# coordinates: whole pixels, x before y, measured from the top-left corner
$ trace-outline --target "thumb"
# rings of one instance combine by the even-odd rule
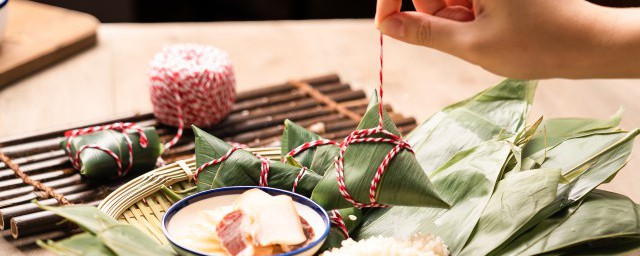
[[[464,42],[464,33],[463,28],[466,23],[451,20],[427,14],[415,12],[401,12],[389,16],[382,21],[379,28],[382,33],[401,41],[412,44],[425,46],[454,54],[462,49]]]

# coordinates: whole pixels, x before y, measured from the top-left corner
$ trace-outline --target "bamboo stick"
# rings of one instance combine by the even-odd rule
[[[20,196],[14,197],[0,201],[0,208],[8,207],[11,206],[24,203],[41,197],[41,193],[37,191],[32,191],[32,193],[25,194]],[[61,194],[67,194],[92,189],[96,189],[88,184],[82,183],[73,185],[57,188],[56,191]]]
[[[71,185],[81,183],[82,179],[80,174],[78,174],[50,181],[42,183],[45,185],[52,188],[59,188]],[[0,200],[11,198],[34,192],[33,187],[29,185],[25,185],[17,188],[6,190],[0,191]]]
[[[275,114],[280,113],[294,109],[298,110],[312,107],[317,106],[322,104],[316,100],[312,98],[305,97],[302,98],[262,108],[257,108],[250,110],[243,111],[236,113],[231,114],[220,123],[216,126],[224,126],[236,124],[256,117],[257,116],[266,116]],[[336,94],[335,96],[340,102],[345,96],[349,97],[349,94]],[[349,89],[348,85],[343,85],[347,87],[344,89]],[[303,97],[304,95],[300,96]]]
[[[64,156],[56,158],[39,162],[36,162],[31,164],[27,164],[20,166],[20,169],[26,174],[32,175],[33,173],[47,171],[45,170],[50,170],[55,168],[59,168],[70,167],[70,164],[67,156]],[[3,181],[9,178],[15,177],[14,171],[10,169],[0,170],[0,181]]]
[[[0,209],[0,230],[4,230],[8,225],[10,220],[15,217],[32,213],[42,211],[35,203],[30,202],[28,203],[22,204]],[[77,193],[66,195],[65,196],[70,202],[75,203],[80,203],[85,201],[94,200],[98,193],[94,190],[90,190]],[[57,200],[53,198],[49,198],[51,199],[39,200],[39,203],[46,206],[51,206],[58,205]]]
[[[74,169],[68,168],[66,169],[58,170],[44,173],[31,176],[32,180],[42,181],[40,182],[51,180],[62,176],[66,176],[77,172]],[[18,178],[13,178],[15,179],[11,179],[0,181],[0,190],[4,190],[14,188],[19,186],[23,183],[22,179]]]
[[[13,158],[12,160],[14,163],[22,166],[29,163],[43,161],[66,155],[64,154],[66,153],[62,150],[54,150],[56,151],[52,151],[36,154],[30,155],[19,158]],[[3,170],[8,169],[4,162],[0,162],[0,170]]]
[[[282,84],[273,86],[269,86],[257,89],[254,89],[250,91],[240,92],[237,94],[236,99],[237,102],[265,96],[284,92],[293,90],[293,88],[289,83]],[[304,82],[314,85],[329,83],[336,83],[340,81],[338,75],[334,74],[327,74],[329,75],[318,76],[318,77],[302,80]]]
[[[282,133],[284,128],[283,124],[280,125],[251,132],[242,133],[238,135],[228,138],[228,141],[231,141],[241,143],[247,143],[252,141],[258,139],[275,136]],[[306,127],[319,122],[325,123],[338,121],[345,119],[337,114],[331,114],[296,122],[300,125]]]
[[[270,106],[280,103],[288,102],[303,98],[307,98],[308,97],[306,93],[301,91],[296,90],[289,93],[263,97],[241,102],[234,103],[231,113],[237,113],[243,111]],[[335,85],[331,84],[327,84],[317,88],[320,92],[326,91],[327,94],[337,94],[338,92],[333,91]],[[346,91],[351,89],[348,87]]]

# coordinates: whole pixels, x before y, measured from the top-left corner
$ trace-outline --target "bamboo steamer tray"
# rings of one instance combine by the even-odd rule
[[[84,179],[74,170],[59,144],[67,130],[116,122],[134,122],[143,127],[152,126],[156,128],[163,142],[170,140],[175,133],[175,128],[161,125],[150,112],[46,132],[4,138],[0,138],[0,151],[17,163],[24,173],[63,194],[74,203],[98,205],[112,216],[148,231],[162,242],[164,238],[155,225],[171,202],[156,190],[163,184],[178,190],[194,186],[188,180],[188,174],[177,161],[181,160],[189,169],[193,169],[194,139],[192,131],[187,129],[183,136],[173,148],[164,152],[162,157],[169,165],[138,176],[129,175],[128,180],[113,182],[94,182]],[[287,82],[238,93],[230,115],[219,124],[205,130],[223,140],[245,144],[263,156],[273,159],[279,158],[279,143],[285,119],[289,119],[319,134],[325,138],[337,140],[343,138],[355,129],[368,104],[365,92],[353,89],[333,73],[312,78]],[[55,199],[47,198],[43,193],[26,184],[19,178],[4,163],[0,162],[0,235],[10,243],[18,247],[32,244],[39,239],[55,239],[67,236],[74,232],[69,226],[58,224],[62,219],[50,213],[42,211],[29,201],[36,199],[46,205],[57,205]],[[417,126],[415,119],[393,112],[390,106],[385,106],[401,132],[406,134]],[[123,193],[130,193],[136,189],[137,193],[125,198],[117,197]]]
[[[113,192],[102,201],[98,208],[119,221],[123,223],[130,224],[149,234],[161,243],[168,244],[161,228],[161,221],[164,214],[174,202],[160,190],[163,185],[173,189],[186,191],[195,186],[195,184],[192,180],[193,174],[197,168],[193,157],[185,160],[180,160],[174,163],[149,172],[125,184]],[[246,150],[261,155],[272,161],[280,161],[280,148],[274,147],[270,148],[251,148]]]

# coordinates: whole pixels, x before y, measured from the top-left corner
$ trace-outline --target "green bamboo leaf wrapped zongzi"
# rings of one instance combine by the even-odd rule
[[[338,155],[339,147],[333,144],[326,144],[307,149],[294,156],[295,159],[302,165],[317,172],[317,173],[324,176],[324,172],[334,166],[335,157]],[[281,143],[282,157],[285,157],[288,153],[304,143],[323,139],[318,135],[294,123],[289,120],[285,120],[283,133]]]
[[[434,187],[428,177],[420,166],[413,153],[405,149],[401,149],[397,155],[391,160],[385,172],[380,178],[375,194],[376,203],[389,205],[426,206],[445,208],[449,206]],[[349,145],[344,154],[344,180],[346,189],[355,201],[364,204],[370,203],[370,189],[378,168],[395,145],[388,143],[363,142]],[[354,205],[343,197],[339,188],[335,166],[331,166],[313,192],[312,199],[327,209],[337,209],[350,207]],[[377,127],[380,119],[377,105],[367,111],[357,129],[359,130]],[[400,134],[385,110],[383,127],[391,133],[400,136]],[[373,134],[370,138],[380,138],[386,135]]]
[[[82,175],[94,179],[105,179],[122,177],[129,172],[135,172],[148,171],[154,168],[158,158],[162,154],[163,148],[155,128],[151,127],[140,128],[146,137],[146,144],[141,142],[140,131],[133,129],[127,130],[127,134],[131,142],[131,148],[134,155],[130,155],[129,143],[122,132],[114,130],[105,130],[70,138],[70,145],[68,139],[63,140],[60,144],[70,157],[72,162]],[[77,162],[76,161],[77,151],[82,149]],[[109,152],[111,152],[119,159],[117,160]]]
[[[261,170],[263,161],[251,153],[238,148],[225,160],[219,163],[204,168],[197,176],[197,183],[198,191],[203,191],[211,189],[229,186],[255,186],[260,185],[260,181],[264,174],[261,174]],[[231,145],[217,138],[194,126],[193,128],[196,139],[196,164],[199,167],[212,160],[221,158],[227,154],[232,147]],[[278,162],[271,161],[266,176],[267,186],[287,190],[292,190],[295,182],[301,171],[301,168]],[[309,196],[316,185],[320,180],[322,176],[312,170],[308,169],[303,174],[297,184],[295,192],[307,196]]]

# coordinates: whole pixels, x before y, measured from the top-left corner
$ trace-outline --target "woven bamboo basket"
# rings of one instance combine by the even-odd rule
[[[113,192],[102,201],[98,207],[110,216],[121,222],[131,224],[149,234],[163,244],[168,244],[161,228],[161,221],[164,214],[173,203],[164,193],[160,191],[163,185],[171,188],[177,191],[187,191],[196,186],[192,179],[196,167],[195,158],[191,158],[184,160],[180,160],[149,172],[134,179],[123,185]],[[280,148],[253,148],[246,151],[259,154],[273,161],[280,161]]]

